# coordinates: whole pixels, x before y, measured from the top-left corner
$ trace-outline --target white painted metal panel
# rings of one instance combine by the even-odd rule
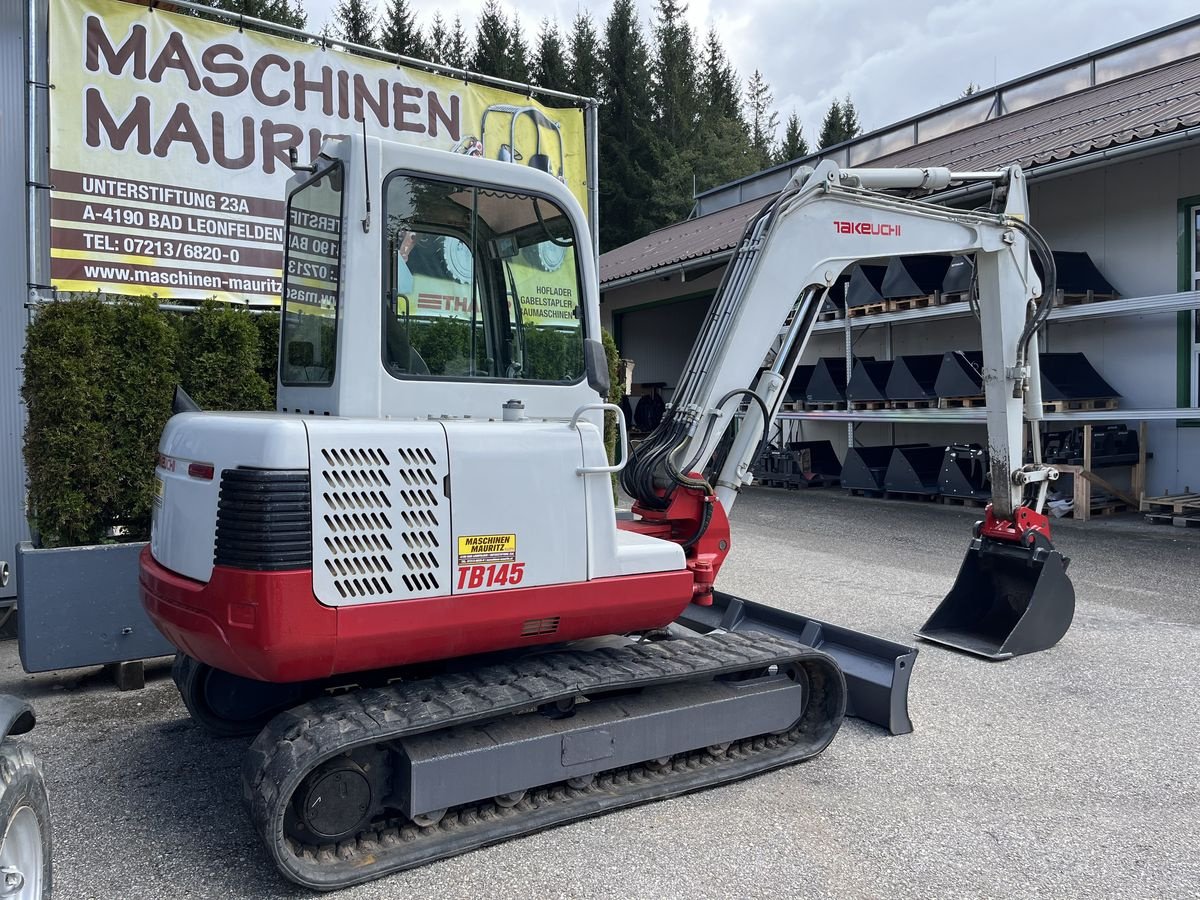
[[[446,595],[451,592],[451,513],[445,482],[449,471],[446,434],[440,422],[351,420],[332,418],[307,418],[312,490],[313,551],[313,584],[316,597],[326,605],[339,606]]]
[[[201,582],[210,581],[213,567],[217,510],[222,470],[239,467],[292,471],[308,469],[307,441],[302,421],[293,416],[261,413],[198,413],[178,414],[170,419],[159,442],[160,459],[155,474],[161,485],[154,507],[151,534],[151,552],[156,561],[171,571]],[[216,475],[211,481],[188,476],[189,463],[212,464]]]
[[[511,559],[497,557],[510,551],[502,549],[494,560],[459,558],[454,561],[459,572],[466,567],[467,575],[456,578],[453,590],[457,593],[584,581],[587,577],[587,522],[584,479],[575,472],[584,463],[580,433],[565,422],[524,421],[510,422],[451,420],[444,422],[449,446],[455,551],[459,538],[504,535],[516,536]],[[523,564],[518,582],[488,584],[487,566],[508,562]],[[472,586],[471,570],[474,565],[485,565],[485,580]]]

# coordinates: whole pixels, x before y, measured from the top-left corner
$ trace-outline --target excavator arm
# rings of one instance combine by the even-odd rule
[[[653,521],[681,512],[694,519],[698,501],[721,508],[722,516],[704,508],[701,532],[730,511],[742,487],[751,481],[750,467],[780,409],[785,389],[807,345],[825,295],[846,268],[859,260],[922,254],[974,254],[978,289],[977,310],[981,329],[992,499],[954,590],[943,604],[957,610],[950,628],[925,628],[921,636],[997,659],[1051,645],[1066,632],[1074,597],[1064,573],[1055,593],[1071,596],[1056,608],[1071,607],[1019,649],[1004,644],[1032,604],[1043,566],[1065,570],[1066,563],[1050,544],[1048,522],[1041,511],[1047,484],[1058,472],[1040,463],[1038,441],[1033,441],[1034,462],[1024,463],[1024,422],[1042,418],[1036,330],[1049,311],[1056,271],[1046,243],[1029,224],[1024,175],[1017,166],[993,172],[954,173],[946,169],[842,169],[829,160],[815,168],[802,168],[783,191],[749,221],[686,364],[662,423],[632,456],[623,473],[623,487],[636,499],[635,512]],[[939,189],[967,181],[992,181],[999,211],[964,211],[882,191]],[[706,546],[699,532],[687,541],[701,590],[712,584],[729,545]],[[722,440],[741,408],[745,410],[731,444]],[[1037,278],[1030,257],[1031,250],[1040,256],[1046,285]],[[760,367],[778,336],[782,341],[768,366]],[[988,640],[979,640],[980,617],[988,618]],[[1005,551],[1014,561],[1005,565],[993,551]],[[680,502],[680,488],[695,502]],[[1040,487],[1032,498],[1026,496],[1032,484]]]

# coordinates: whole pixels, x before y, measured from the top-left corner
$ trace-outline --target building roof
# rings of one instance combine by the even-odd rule
[[[1038,167],[1200,125],[1200,54],[1068,92],[1064,82],[1083,67],[1075,60],[1037,75],[1038,81],[1023,80],[996,88],[990,112],[987,98],[961,100],[921,117],[871,133],[827,151],[769,169],[705,194],[711,203],[715,194],[726,193],[735,205],[660,230],[600,256],[601,286],[711,256],[721,256],[734,246],[749,215],[777,191],[795,169],[827,155],[844,165],[903,166],[936,165],[964,171],[992,169],[1016,163],[1035,174]],[[927,127],[947,115],[968,113],[975,104],[982,104],[984,120],[939,134]],[[1174,27],[1128,43],[1136,50],[1138,41],[1156,51],[1166,39],[1194,35],[1198,19]],[[1058,83],[1065,85],[1054,99],[995,115],[1018,104],[1019,93],[1035,85],[1042,91]],[[896,137],[917,136],[930,132],[929,139],[896,141]],[[1124,55],[1120,45],[1105,52],[1118,60]],[[1091,80],[1096,81],[1096,65],[1091,65]]]
[[[604,285],[629,276],[658,270],[669,266],[696,261],[706,257],[720,256],[733,249],[741,235],[747,220],[765,201],[760,198],[742,203],[699,218],[691,219],[656,231],[645,237],[602,254],[599,260],[600,284]]]
[[[887,166],[934,165],[946,166],[963,171],[989,169],[1016,163],[1026,169],[1200,124],[1200,57],[1194,57],[1112,82],[1106,83],[1031,108],[1025,109],[871,160],[872,165]]]

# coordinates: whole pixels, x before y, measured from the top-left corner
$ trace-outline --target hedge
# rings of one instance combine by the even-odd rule
[[[105,302],[95,295],[70,295],[41,309],[27,331],[22,393],[28,412],[24,449],[28,479],[28,513],[34,537],[45,547],[81,545],[117,540],[142,540],[148,536],[153,498],[153,477],[158,441],[170,413],[174,387],[179,383],[206,409],[273,409],[274,363],[269,381],[263,374],[263,335],[270,335],[272,318],[277,333],[278,314],[253,316],[241,309],[210,303],[191,315],[160,312],[154,298],[126,298]]]
[[[41,308],[27,331],[22,395],[29,412],[23,447],[28,477],[28,513],[34,537],[44,547],[83,545],[118,540],[143,540],[148,537],[153,498],[153,475],[159,438],[169,416],[174,387],[180,383],[203,409],[273,409],[280,316],[272,312],[253,316],[242,309],[209,302],[190,314],[161,313],[154,298],[125,298],[105,302],[96,295],[71,295]],[[539,328],[528,344],[529,368],[545,379],[579,369],[575,354],[557,334]],[[467,328],[455,329],[447,326],[422,330],[428,341],[418,349],[430,363],[469,353]],[[623,392],[617,381],[617,350],[608,332],[603,335],[612,383],[609,402],[619,403]],[[608,413],[605,425],[605,442],[610,460],[614,459],[617,431],[614,414]]]

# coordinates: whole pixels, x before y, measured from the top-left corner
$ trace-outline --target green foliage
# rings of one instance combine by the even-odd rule
[[[161,313],[154,298],[125,298],[105,303],[97,295],[74,295],[41,309],[27,331],[22,396],[29,412],[24,441],[31,525],[46,547],[92,544],[107,541],[113,528],[121,527],[126,538],[138,541],[148,536],[153,499],[153,474],[159,438],[169,416],[174,387],[181,382],[202,407],[213,409],[266,409],[274,406],[259,368],[269,366],[273,374],[279,319],[276,313],[254,317],[242,310],[208,304],[191,316]]]
[[[570,76],[564,51],[562,36],[556,23],[544,18],[541,23],[536,50],[534,57],[533,80],[538,85],[556,90],[567,90],[570,82]]]
[[[410,338],[411,346],[425,362],[432,374],[444,374],[455,369],[454,362],[470,360],[470,326],[468,322],[452,318],[436,318],[431,321],[415,323],[411,325]]]
[[[433,62],[450,66],[449,58],[450,52],[450,32],[446,22],[439,11],[435,11],[430,26],[427,45],[428,59]]]
[[[181,361],[181,380],[185,389],[201,408],[213,410],[261,410],[273,407],[270,389],[259,371],[262,364],[259,349],[259,332],[252,315],[244,310],[209,301],[183,320],[184,350]]]
[[[749,119],[750,143],[756,168],[764,168],[772,163],[775,151],[775,136],[778,126],[778,115],[772,108],[773,96],[761,72],[756,69],[749,80],[746,93]]]
[[[776,162],[783,163],[802,158],[810,154],[810,150],[807,142],[802,133],[802,127],[797,114],[793,111],[786,122],[784,139],[780,145],[776,154]]]
[[[425,59],[430,56],[430,49],[424,39],[414,13],[407,0],[388,0],[381,19],[379,36],[381,48],[389,52],[404,56]]]
[[[819,144],[822,150],[852,139],[860,134],[862,129],[858,119],[857,112],[849,95],[842,101],[834,100],[823,121]]]
[[[249,18],[254,18],[298,29],[305,29],[307,22],[307,17],[300,0],[236,0],[207,0],[208,5],[218,9],[241,14]]]
[[[652,81],[652,94],[656,109],[656,122],[662,135],[676,147],[682,147],[692,140],[698,120],[698,86],[696,80],[698,65],[692,31],[686,19],[687,4],[678,0],[657,0],[658,16],[653,29],[654,51],[651,69]]]
[[[532,379],[555,381],[575,381],[583,371],[583,358],[582,343],[578,332],[561,330],[548,327],[527,327],[524,331],[525,348],[524,377]]]
[[[623,384],[619,380],[619,351],[611,334],[606,330],[602,330],[602,341],[606,354],[610,380],[610,386],[607,402],[619,405],[625,394]],[[611,464],[616,464],[616,444],[619,434],[615,413],[607,412],[605,418],[604,440],[608,458]]]
[[[336,33],[343,40],[350,43],[366,46],[376,46],[377,42],[374,5],[366,0],[340,0],[333,13],[333,22]]]
[[[524,83],[529,80],[528,45],[522,33],[520,20],[515,16],[510,26],[498,0],[487,0],[477,19],[474,50],[470,58],[470,68],[477,72]]]
[[[27,332],[22,395],[29,412],[24,444],[31,523],[45,547],[95,543],[106,539],[112,526],[125,525],[134,537],[143,537],[148,528],[152,499],[152,475],[158,438],[170,412],[178,338],[152,300],[129,300],[107,305],[95,296],[84,295],[43,308]]]
[[[456,16],[453,27],[450,33],[445,63],[453,67],[462,68],[466,66],[470,51],[469,40],[460,16]]]
[[[259,364],[256,371],[266,384],[269,392],[269,408],[275,408],[279,367],[278,360],[280,337],[280,313],[273,311],[256,314],[253,319],[258,332]]]
[[[106,519],[124,525],[133,535],[148,536],[153,500],[153,483],[149,475],[155,467],[158,441],[170,413],[174,390],[178,380],[176,373],[179,343],[178,334],[150,297],[121,301],[107,308],[113,324],[107,370],[104,375],[107,397],[105,422],[109,432],[110,463],[115,481]]]
[[[580,96],[594,98],[599,96],[601,89],[602,65],[600,57],[601,49],[594,23],[589,13],[582,9],[577,15],[572,25],[569,43],[569,75],[568,90]]]
[[[602,105],[599,109],[601,186],[600,240],[602,249],[620,246],[644,235],[665,223],[646,200],[656,195],[656,181],[662,167],[663,151],[653,126],[654,107],[649,88],[650,57],[639,25],[634,0],[615,0],[605,26],[605,45],[601,91]]]

